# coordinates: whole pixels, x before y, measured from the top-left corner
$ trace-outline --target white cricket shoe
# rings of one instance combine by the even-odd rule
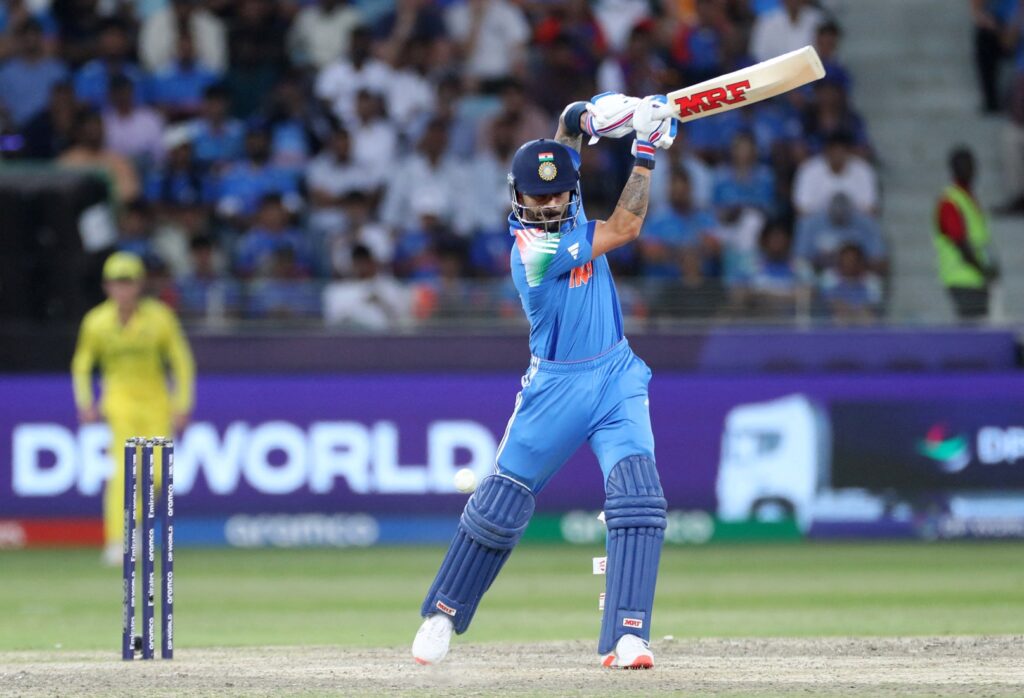
[[[442,614],[434,614],[424,620],[415,637],[412,647],[412,653],[415,661],[422,665],[436,664],[443,660],[447,654],[454,627],[450,618]]]
[[[636,669],[646,669],[653,668],[654,664],[653,654],[649,648],[648,643],[636,635],[626,634],[619,639],[613,652],[605,656],[602,662],[603,666],[609,668]]]

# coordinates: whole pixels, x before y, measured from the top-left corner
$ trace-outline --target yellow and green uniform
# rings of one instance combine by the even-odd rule
[[[986,219],[974,198],[962,187],[951,185],[944,192],[940,207],[948,202],[959,214],[963,222],[964,240],[984,267],[991,264],[990,249],[991,237]],[[983,273],[966,261],[947,230],[942,229],[941,221],[937,221],[933,237],[937,253],[940,279],[947,288],[983,289],[987,286],[987,281]]]
[[[123,443],[131,436],[171,436],[173,414],[190,414],[193,404],[194,382],[194,364],[191,352],[173,311],[159,300],[143,298],[127,323],[122,324],[115,303],[109,300],[92,309],[83,320],[72,365],[75,401],[79,411],[93,406],[92,370],[98,365],[102,376],[100,411],[110,425],[113,470],[104,492],[104,529],[107,543],[123,539]],[[167,378],[168,365],[173,376],[174,394],[170,394]]]

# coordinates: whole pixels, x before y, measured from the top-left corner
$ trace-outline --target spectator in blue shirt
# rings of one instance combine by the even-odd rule
[[[24,140],[22,149],[19,154],[28,159],[52,159],[72,145],[77,117],[80,107],[75,98],[73,87],[69,82],[59,82],[54,85],[50,93],[48,106],[27,123],[22,130]]]
[[[733,110],[688,122],[682,125],[688,143],[692,150],[708,163],[717,163],[725,158],[735,137],[747,128],[745,119],[741,110]]]
[[[329,140],[335,121],[316,101],[307,97],[303,90],[303,76],[296,71],[285,75],[278,81],[271,99],[262,115],[262,119],[270,133],[272,162],[280,167],[296,170],[301,176],[301,171],[323,143]]]
[[[848,70],[838,58],[838,49],[842,34],[840,26],[835,21],[827,21],[819,26],[817,30],[815,45],[829,80],[836,84],[846,93],[850,92],[852,85],[852,78]]]
[[[439,249],[454,238],[455,234],[444,218],[443,203],[436,197],[425,192],[412,196],[409,225],[397,236],[394,259],[396,277],[419,281],[436,280],[440,274]]]
[[[380,12],[373,21],[372,28],[375,37],[381,40],[392,39],[397,31],[404,35],[433,41],[444,38],[447,32],[444,16],[444,5],[453,3],[439,2],[434,3],[424,2],[375,2]],[[365,14],[370,2],[353,2]]]
[[[228,116],[229,96],[227,91],[222,85],[212,85],[205,89],[200,117],[192,121],[190,125],[194,151],[197,161],[205,166],[220,166],[236,160],[242,156],[244,151],[245,128],[241,122]]]
[[[299,276],[308,276],[312,266],[307,241],[302,232],[291,225],[290,214],[279,195],[267,194],[261,198],[253,227],[244,233],[237,246],[235,265],[237,271],[244,276],[259,276],[269,274],[275,265],[274,256],[278,251],[287,250],[291,252],[294,264],[300,272]]]
[[[764,101],[748,109],[747,113],[750,118],[750,129],[757,145],[758,152],[762,160],[770,160],[777,173],[780,166],[795,167],[796,149],[803,150],[803,124],[801,114],[791,99],[781,98]]]
[[[687,84],[695,84],[714,77],[723,73],[723,57],[725,34],[733,32],[735,28],[725,14],[724,5],[714,0],[697,0],[695,9],[696,13],[696,20],[693,24],[683,23],[673,39],[672,53],[674,60],[683,70]]]
[[[12,49],[6,42],[11,34],[15,34],[25,19],[38,23],[43,35],[44,47],[47,53],[53,54],[56,42],[59,37],[59,26],[47,6],[39,7],[40,3],[30,3],[26,0],[8,0],[0,5],[0,56],[8,55]]]
[[[307,269],[292,247],[279,246],[268,253],[265,268],[260,277],[250,282],[247,294],[246,312],[249,316],[259,318],[317,318],[321,316],[319,288],[305,280]]]
[[[118,239],[116,243],[116,250],[133,253],[151,265],[158,258],[152,238],[153,220],[151,206],[140,200],[136,200],[125,205],[120,212],[118,223]]]
[[[681,275],[679,279],[663,284],[659,292],[653,296],[652,315],[682,318],[699,318],[708,319],[716,317],[726,304],[726,295],[724,286],[721,278],[706,276],[704,272],[704,261],[696,249],[684,251],[679,261]]]
[[[246,158],[225,168],[217,183],[217,211],[227,218],[245,217],[254,213],[264,197],[269,194],[275,194],[285,198],[290,207],[297,203],[299,184],[297,173],[293,170],[273,165],[270,161],[269,136],[264,130],[253,130],[246,135],[245,144]]]
[[[680,274],[680,259],[684,251],[690,250],[701,256],[703,250],[710,256],[717,256],[717,242],[715,235],[717,225],[714,215],[708,210],[700,209],[694,206],[689,176],[685,169],[680,168],[672,172],[670,189],[669,206],[660,213],[648,218],[639,241],[643,275],[650,278],[678,278]]]
[[[74,78],[75,91],[79,100],[91,106],[102,109],[107,106],[109,81],[114,75],[122,74],[134,84],[139,102],[146,101],[138,96],[142,95],[145,81],[143,72],[130,60],[131,52],[131,43],[127,28],[119,20],[109,20],[101,31],[98,42],[98,57],[85,63],[78,71]]]
[[[188,317],[200,317],[205,316],[212,319],[236,314],[241,304],[239,285],[223,274],[223,264],[214,241],[207,235],[200,234],[192,238],[189,243],[189,272],[179,280],[177,286],[180,315]]]
[[[767,214],[773,214],[775,206],[775,182],[773,173],[768,167],[758,162],[757,149],[753,136],[748,132],[740,132],[733,138],[729,163],[721,165],[716,171],[712,199],[713,205],[718,208],[743,207],[756,208]]]
[[[832,268],[837,264],[840,250],[846,245],[855,244],[866,259],[870,270],[883,275],[887,270],[886,248],[880,227],[875,219],[856,210],[847,195],[839,193],[833,197],[825,211],[805,216],[798,221],[794,251],[796,257],[816,272]]]
[[[883,299],[882,284],[877,277],[869,272],[863,251],[856,243],[847,243],[839,250],[836,268],[828,271],[822,276],[820,291],[828,315],[840,323],[847,324],[872,322],[879,317]]]
[[[149,86],[149,96],[153,105],[162,109],[166,115],[172,118],[187,116],[194,116],[199,113],[207,88],[216,83],[219,77],[216,71],[204,65],[197,60],[193,39],[189,32],[182,32],[178,35],[176,60],[152,77]]]
[[[210,202],[212,193],[210,181],[196,161],[189,131],[187,126],[181,125],[169,128],[165,133],[163,144],[166,151],[165,161],[162,166],[151,171],[145,180],[144,193],[147,200],[157,205],[166,213],[184,208],[199,207]]]
[[[985,113],[996,113],[1002,108],[1000,90],[1002,84],[1000,70],[1006,56],[1006,48],[1003,42],[1003,36],[1009,27],[1012,16],[1020,4],[1018,0],[971,0],[971,11],[974,33],[974,57],[977,74],[983,97],[982,108]]]
[[[483,117],[477,101],[464,93],[460,78],[456,75],[445,75],[439,82],[436,88],[435,110],[431,111],[424,110],[412,116],[407,129],[408,142],[418,143],[431,122],[439,118],[449,125],[448,144],[448,152],[455,157],[469,159],[473,157],[475,152],[479,125]]]
[[[848,134],[855,154],[868,160],[872,160],[872,151],[863,119],[849,104],[847,97],[841,86],[831,80],[830,75],[814,84],[815,98],[804,117],[804,128],[809,147],[812,153],[820,153],[827,144],[829,134],[844,133]]]
[[[34,19],[27,19],[19,26],[16,33],[18,54],[0,67],[0,105],[6,108],[16,126],[23,126],[47,107],[51,89],[66,79],[68,71],[62,62],[46,55],[42,26]]]
[[[764,317],[793,317],[801,302],[807,300],[807,290],[794,262],[791,252],[791,237],[788,229],[780,220],[766,222],[759,241],[759,254],[752,268],[737,279],[733,291],[733,302],[749,314]]]

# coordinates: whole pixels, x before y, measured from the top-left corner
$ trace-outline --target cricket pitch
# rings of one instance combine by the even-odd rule
[[[659,640],[653,644],[658,666],[650,671],[615,671],[600,668],[592,644],[582,642],[551,642],[532,644],[454,644],[448,659],[440,665],[425,668],[413,664],[407,647],[362,650],[342,647],[256,647],[180,650],[172,662],[123,662],[112,652],[7,652],[0,654],[0,695],[162,696],[465,695],[648,695],[775,696],[799,694],[821,696],[1018,696],[1024,694],[1024,636],[979,636],[971,637],[742,639]]]

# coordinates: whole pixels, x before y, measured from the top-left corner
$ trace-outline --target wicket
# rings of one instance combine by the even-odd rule
[[[140,640],[142,659],[153,659],[155,654],[155,547],[157,508],[154,448],[160,447],[163,494],[161,584],[161,659],[173,659],[173,632],[174,484],[174,445],[172,439],[160,437],[151,438],[134,437],[126,440],[124,447],[124,523],[122,660],[133,660]],[[142,561],[142,637],[136,637],[136,537],[137,533],[139,476],[137,472],[139,448],[142,454],[141,485],[143,498],[141,515],[142,529],[141,553]]]

